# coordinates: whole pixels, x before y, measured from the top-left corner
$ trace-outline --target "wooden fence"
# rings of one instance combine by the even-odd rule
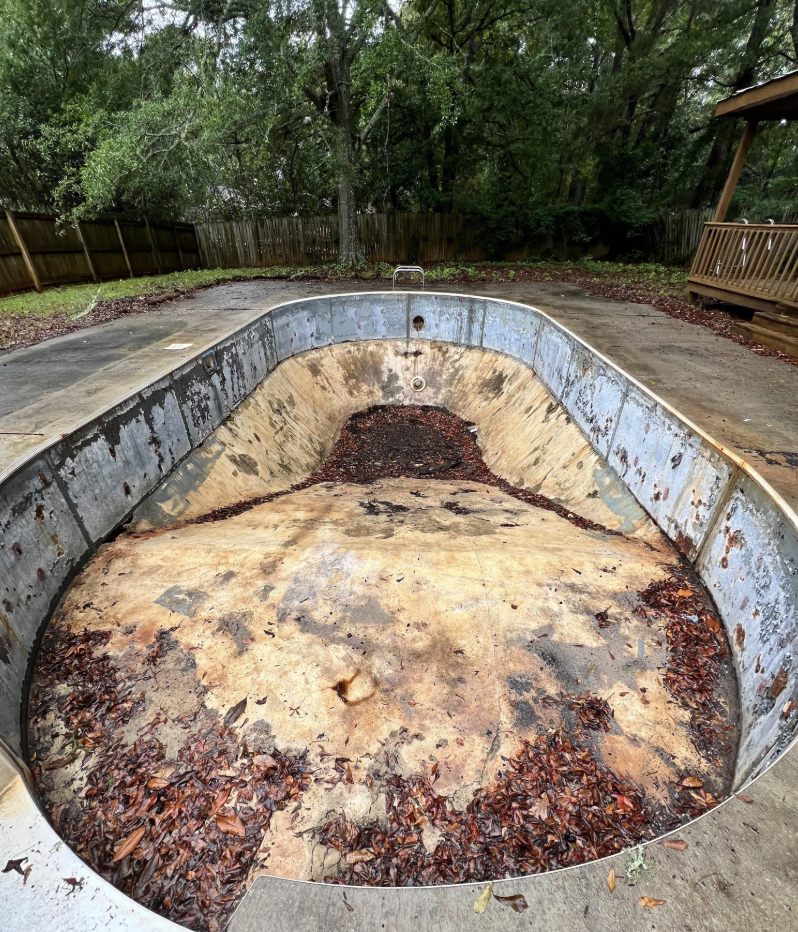
[[[87,281],[100,281],[197,268],[202,264],[193,225],[185,224],[150,224],[143,222],[104,220],[83,221],[74,225],[59,224],[53,216],[6,211],[0,214],[0,294],[35,288],[40,291],[45,286]]]
[[[331,216],[305,218],[298,217],[201,223],[195,226],[204,268],[264,268],[282,265],[304,265],[336,261],[338,257],[338,218]],[[361,239],[367,261],[394,263],[409,262],[422,263],[453,261],[479,261],[486,258],[485,250],[477,244],[473,227],[465,218],[455,214],[397,213],[387,214],[365,214],[357,217]]]
[[[74,225],[59,224],[53,216],[0,211],[0,294],[80,281],[100,281],[197,268],[262,268],[335,262],[338,258],[338,221],[335,215],[306,218],[293,217],[186,224],[156,224],[108,219],[87,221]],[[458,214],[395,212],[387,214],[363,214],[357,219],[366,260],[391,264],[483,261],[487,256],[477,223]],[[686,264],[697,251],[707,221],[711,220],[713,209],[670,212],[652,227],[648,246],[657,259],[672,264]],[[523,246],[504,257],[516,262],[532,254],[552,252],[551,237]],[[780,223],[796,223],[797,215],[787,210],[775,219]],[[750,215],[747,219],[761,222],[767,218]]]

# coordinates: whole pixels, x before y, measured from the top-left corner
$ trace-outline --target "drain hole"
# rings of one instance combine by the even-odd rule
[[[421,331],[425,325],[425,321],[423,317],[418,315],[413,318],[412,324],[413,328],[417,331]]]

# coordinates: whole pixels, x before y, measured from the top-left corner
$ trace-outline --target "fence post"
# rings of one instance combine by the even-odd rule
[[[12,211],[7,209],[6,212],[7,221],[14,237],[21,251],[24,262],[31,277],[37,292],[42,292],[43,288],[31,256],[18,228],[16,224],[14,215]]]
[[[100,281],[94,265],[79,221],[77,221],[74,226],[81,243],[90,273],[95,283]]]
[[[130,279],[134,277],[134,275],[123,237],[118,221],[114,218],[114,224],[117,234],[117,235],[129,274]]]
[[[145,223],[149,240],[151,246],[151,250],[153,254],[159,274],[162,274],[162,264],[159,250],[157,248],[154,235],[153,234],[147,218],[145,216]]]
[[[179,264],[181,272],[184,268],[184,263],[182,251],[180,245],[178,230],[176,224],[173,227],[173,234],[177,251]]]

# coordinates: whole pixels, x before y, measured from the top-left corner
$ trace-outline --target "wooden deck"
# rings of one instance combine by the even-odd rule
[[[777,305],[798,309],[798,225],[727,223],[705,223],[703,236],[688,279],[689,292],[717,298],[758,311],[772,311]]]
[[[798,225],[723,223],[707,222],[688,280],[688,288],[692,295],[704,295],[755,310],[751,322],[741,322],[732,329],[734,333],[782,352],[798,357]]]

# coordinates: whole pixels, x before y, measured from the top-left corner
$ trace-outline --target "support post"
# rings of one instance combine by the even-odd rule
[[[74,226],[81,243],[90,273],[93,280],[96,283],[100,281],[84,236],[79,221],[77,221]]]
[[[7,209],[5,213],[13,236],[17,244],[21,251],[22,257],[37,292],[42,292],[43,288],[30,253],[17,226],[13,212]]]
[[[756,132],[758,123],[754,120],[748,120],[744,134],[738,146],[730,172],[728,176],[714,217],[713,222],[720,223],[724,222],[727,213],[735,190],[746,162],[747,156],[753,142]]]
[[[134,278],[134,275],[127,250],[124,241],[122,233],[118,221],[114,218],[114,224],[121,249],[123,254],[130,278]]]
[[[153,254],[159,274],[162,274],[162,266],[160,253],[156,245],[155,238],[153,234],[147,218],[145,218],[145,223],[151,247],[151,250]]]

